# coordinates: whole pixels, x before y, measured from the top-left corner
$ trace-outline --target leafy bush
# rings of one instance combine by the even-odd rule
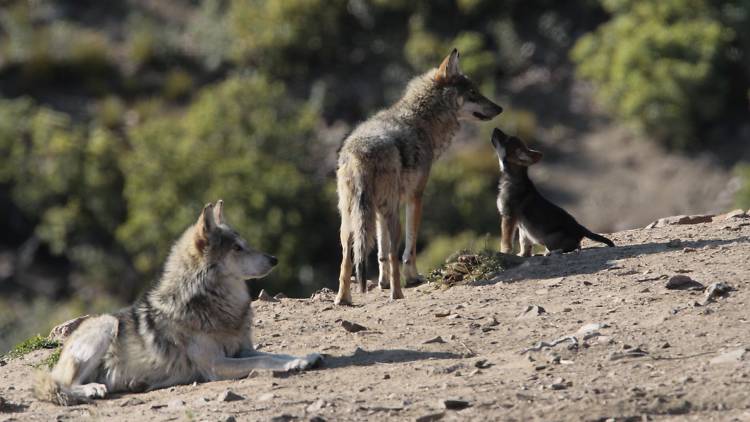
[[[632,123],[644,133],[673,147],[683,148],[697,142],[701,125],[720,115],[726,102],[728,81],[724,74],[727,58],[724,53],[734,38],[735,32],[721,21],[720,8],[716,3],[700,0],[671,0],[649,1],[627,0],[602,0],[602,4],[612,15],[612,19],[593,32],[582,37],[576,44],[571,54],[581,76],[594,82],[598,88],[597,96],[620,117]]]
[[[279,257],[281,264],[274,276],[279,282],[278,289],[298,290],[297,271],[314,263],[327,241],[334,245],[335,235],[324,237],[311,234],[330,232],[330,227],[336,227],[333,198],[327,196],[323,181],[316,180],[304,171],[311,165],[313,130],[318,120],[316,111],[304,103],[290,99],[282,85],[259,75],[233,77],[203,90],[184,115],[159,117],[147,121],[130,133],[131,151],[121,160],[126,180],[124,194],[128,207],[128,215],[124,225],[118,228],[117,237],[132,255],[137,270],[143,274],[156,274],[176,237],[196,219],[203,204],[221,198],[225,200],[227,220],[254,245]]]

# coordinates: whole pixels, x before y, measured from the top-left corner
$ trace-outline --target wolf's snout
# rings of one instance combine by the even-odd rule
[[[266,257],[269,261],[271,266],[276,266],[278,262],[278,259],[274,256],[270,255],[266,255]]]

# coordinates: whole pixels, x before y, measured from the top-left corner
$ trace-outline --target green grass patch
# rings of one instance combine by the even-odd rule
[[[50,370],[55,364],[59,361],[60,355],[62,351],[62,347],[58,346],[48,357],[35,366],[36,368],[45,367]]]
[[[38,334],[22,342],[13,347],[6,355],[9,358],[13,359],[21,357],[33,351],[41,349],[53,349],[61,347],[61,342],[51,340]],[[57,358],[55,358],[55,363],[59,355],[59,351],[57,351]]]
[[[503,271],[518,265],[523,262],[523,258],[512,255],[504,254],[490,250],[483,250],[479,252],[475,252],[467,250],[462,250],[451,255],[444,264],[431,272],[427,277],[428,282],[432,283],[437,287],[447,288],[461,284],[471,284],[478,281],[489,280],[493,278]]]

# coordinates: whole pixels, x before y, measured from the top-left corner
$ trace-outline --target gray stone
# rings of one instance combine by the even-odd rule
[[[221,393],[217,396],[217,401],[222,402],[227,402],[245,400],[245,397],[242,396],[230,390],[226,390]]]

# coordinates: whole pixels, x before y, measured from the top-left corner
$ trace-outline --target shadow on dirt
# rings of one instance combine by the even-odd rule
[[[423,360],[444,359],[459,359],[464,357],[459,354],[447,352],[430,352],[402,349],[377,350],[367,351],[358,348],[352,355],[346,356],[326,356],[322,368],[329,369],[351,366],[366,366],[383,363],[403,363]]]
[[[728,239],[681,241],[675,245],[666,242],[658,243],[654,242],[634,245],[617,246],[613,248],[605,247],[591,247],[567,254],[546,256],[534,256],[528,259],[521,265],[502,272],[492,279],[474,282],[473,285],[488,285],[505,282],[518,282],[528,279],[545,279],[582,274],[591,274],[607,270],[618,270],[617,260],[639,256],[688,249],[700,249],[706,247],[714,248],[731,243],[742,242],[748,242],[750,238],[744,236],[739,238]]]

